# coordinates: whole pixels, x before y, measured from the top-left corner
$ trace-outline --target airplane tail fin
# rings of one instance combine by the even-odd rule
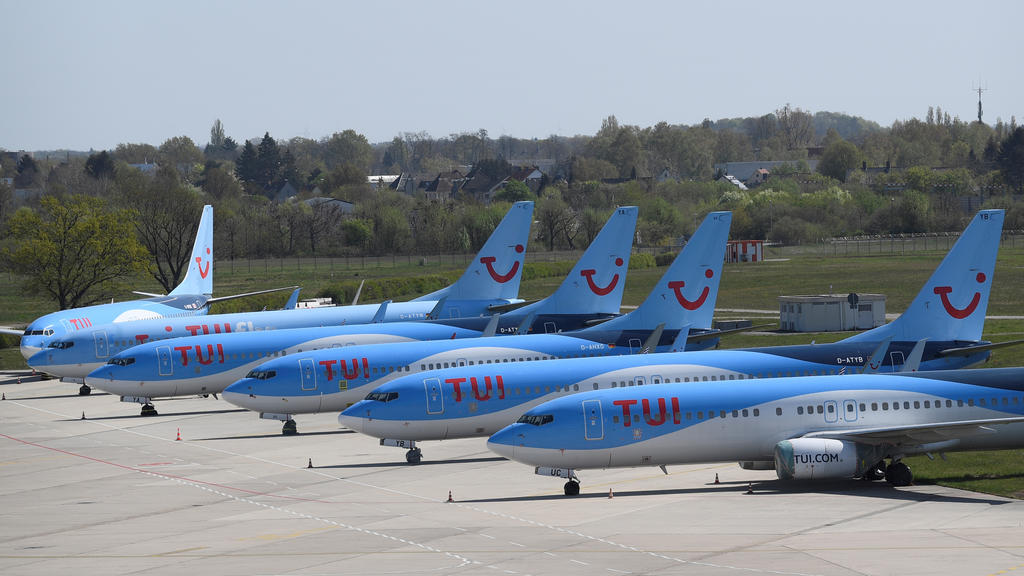
[[[526,246],[529,238],[534,206],[533,201],[521,201],[513,204],[510,209],[462,275],[455,283],[445,288],[417,298],[412,301],[438,300],[442,297],[446,297],[450,300],[476,300],[513,299],[517,298],[522,277]]]
[[[212,205],[205,205],[203,209],[194,244],[185,276],[179,285],[172,290],[169,295],[181,295],[192,294],[213,295],[213,209]]]
[[[634,206],[618,207],[553,295],[522,309],[537,313],[574,314],[589,314],[598,313],[619,314],[638,215],[638,208]]]
[[[892,322],[849,338],[845,341],[875,341],[890,337],[897,341],[916,341],[927,338],[933,341],[977,341],[981,340],[1004,217],[1004,210],[981,210],[974,218],[904,313]]]
[[[641,305],[631,312],[598,325],[595,330],[649,329],[662,322],[671,327],[687,324],[697,329],[710,329],[722,273],[724,257],[731,221],[731,212],[710,212],[686,245],[680,252],[651,292]]]

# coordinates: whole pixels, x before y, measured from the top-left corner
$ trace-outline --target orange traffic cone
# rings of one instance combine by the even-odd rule
[[[309,469],[313,468],[312,462],[310,457],[308,463],[307,468]]]
[[[81,416],[81,420],[85,420],[86,418],[84,411],[83,411]]]
[[[454,501],[453,499],[451,490],[449,490],[447,502],[449,503],[453,503]]]
[[[608,498],[611,499],[614,497],[613,492],[613,491],[611,488],[609,489]]]
[[[3,392],[1,397],[0,395],[0,400],[6,400],[5,392],[4,394]]]
[[[720,483],[719,479],[719,475],[716,473],[715,477],[714,484],[717,484],[716,485]]]
[[[178,428],[177,431],[176,441],[181,441],[180,428]]]
[[[752,483],[748,483],[748,488],[746,492],[746,494],[753,494]]]

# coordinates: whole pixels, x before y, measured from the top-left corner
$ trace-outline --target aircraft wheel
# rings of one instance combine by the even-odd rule
[[[146,404],[142,406],[140,414],[142,416],[157,416],[158,412],[152,404]]]
[[[869,468],[861,478],[866,481],[877,481],[885,478],[885,472],[887,467],[883,460]]]
[[[83,384],[80,388],[78,394],[81,396],[86,396],[91,394],[91,387],[88,386]]]
[[[406,454],[406,459],[409,464],[416,464],[420,463],[422,456],[422,451],[418,448],[413,448],[415,449],[408,450]]]
[[[297,435],[297,425],[295,421],[290,419],[283,424],[282,431],[282,435]]]
[[[580,490],[580,483],[574,480],[569,480],[564,486],[564,491],[565,495],[570,496],[574,496],[578,495]]]
[[[908,486],[912,484],[913,476],[909,466],[901,462],[894,462],[887,467],[885,475],[885,479],[894,486]]]

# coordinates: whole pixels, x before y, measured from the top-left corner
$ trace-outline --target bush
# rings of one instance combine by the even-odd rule
[[[652,268],[656,266],[656,259],[652,254],[644,252],[632,254],[630,258],[629,265],[629,270],[637,269]]]
[[[655,258],[656,266],[661,267],[671,265],[674,261],[678,253],[676,252],[668,252],[659,254]]]
[[[552,277],[565,277],[572,269],[576,262],[533,262],[525,264],[523,272],[523,280],[528,280]]]

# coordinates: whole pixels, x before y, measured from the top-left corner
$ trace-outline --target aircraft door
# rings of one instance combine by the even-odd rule
[[[453,366],[464,367],[468,365],[468,363],[467,359],[463,358],[458,358],[453,365]]]
[[[837,412],[837,402],[830,400],[824,402],[824,413],[825,421],[830,423],[834,423],[838,421],[839,416]]]
[[[595,399],[582,402],[585,422],[585,438],[588,440],[599,440],[603,439],[603,423],[602,410],[600,400]]]
[[[891,370],[894,372],[898,371],[903,364],[905,364],[905,356],[902,351],[895,351],[890,353],[890,359],[892,366]]]
[[[853,400],[849,399],[844,401],[843,406],[843,416],[845,421],[850,422],[856,422],[858,419],[858,410],[857,403]]]
[[[308,391],[317,390],[313,359],[311,358],[301,358],[299,361],[301,388],[304,391]]]
[[[544,322],[545,333],[552,334],[559,332],[555,323],[555,322]]]
[[[438,378],[429,378],[423,380],[425,389],[427,405],[427,414],[442,414],[444,410],[442,389]]]
[[[158,371],[160,376],[169,376],[173,375],[173,366],[171,360],[172,357],[169,346],[160,346],[156,348],[158,359]]]
[[[642,349],[643,343],[640,338],[630,338],[629,340],[630,354],[636,354]]]
[[[637,386],[641,386],[645,385],[646,381],[645,377],[643,376],[638,376],[634,378],[633,383]]]
[[[109,356],[109,352],[107,340],[107,335],[105,331],[96,331],[94,335],[96,358],[106,358]]]

